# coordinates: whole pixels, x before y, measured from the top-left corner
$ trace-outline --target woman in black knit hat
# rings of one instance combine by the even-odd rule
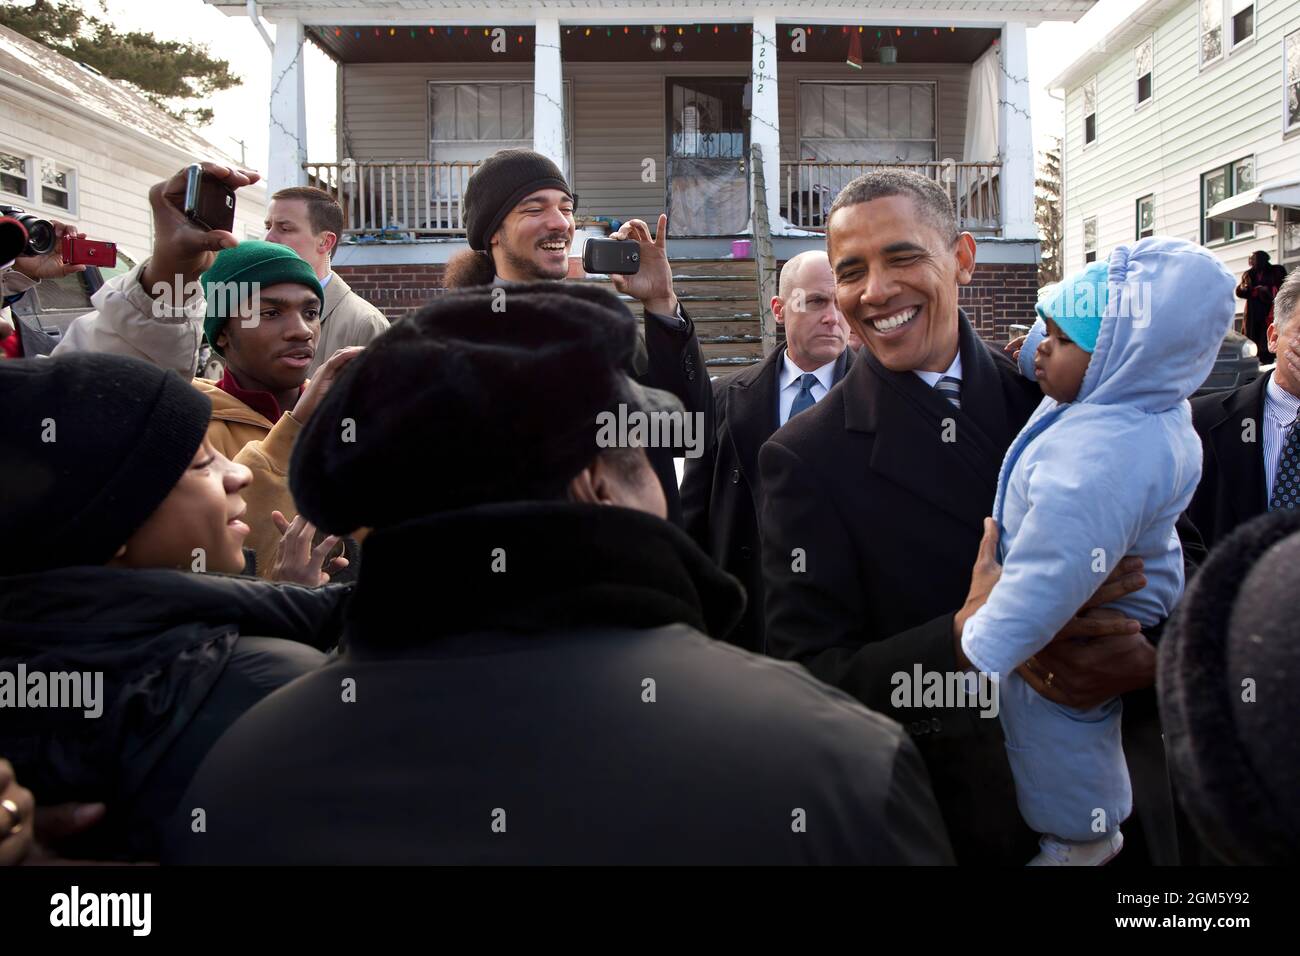
[[[333,621],[345,588],[303,588],[234,576],[244,569],[243,491],[251,473],[215,451],[206,439],[210,401],[179,376],[132,358],[86,353],[0,364],[0,403],[6,415],[0,439],[0,539],[7,545],[0,558],[0,750],[42,802],[91,801],[107,803],[107,818],[76,851],[79,855],[153,859],[166,818],[207,749],[236,717],[267,693],[324,662],[320,646],[332,645]]]

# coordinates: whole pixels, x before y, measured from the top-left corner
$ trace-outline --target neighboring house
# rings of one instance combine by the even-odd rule
[[[206,0],[231,16],[250,16],[273,51],[269,128],[271,188],[310,180],[335,191],[348,213],[348,236],[335,261],[340,272],[394,317],[440,287],[442,264],[465,244],[459,197],[476,163],[503,146],[529,146],[551,156],[566,171],[579,198],[578,217],[587,226],[668,212],[673,260],[693,260],[702,282],[738,237],[752,235],[755,197],[767,209],[777,261],[822,244],[826,212],[838,189],[861,172],[892,164],[915,170],[946,184],[965,227],[980,237],[979,272],[962,299],[983,334],[1002,338],[1006,325],[1032,314],[1039,248],[1033,212],[1034,173],[1025,29],[1046,20],[1077,20],[1095,0],[973,0],[937,5],[917,0],[866,3],[793,0],[776,9],[752,0],[666,0],[652,7],[630,0],[555,3],[550,0],[405,0],[341,0],[309,4],[296,0]],[[300,47],[307,38],[338,62],[337,102],[326,104],[305,87]],[[336,109],[339,163],[318,162],[304,151],[307,110]],[[740,326],[754,304],[752,290],[727,318],[726,336],[704,342],[712,365],[730,361],[721,340],[757,339]],[[750,148],[761,146],[764,192],[755,191]],[[261,16],[274,23],[275,41],[262,28]]]
[[[207,141],[150,103],[143,95],[6,28],[0,26],[0,203],[19,206],[43,217],[72,222],[91,239],[115,241],[121,251],[137,262],[148,256],[153,240],[148,188],[201,158],[235,163]],[[267,191],[260,185],[238,192],[235,234],[241,239],[263,236]]]
[[[1116,245],[1155,233],[1198,241],[1212,249],[1238,277],[1248,268],[1248,255],[1261,248],[1289,270],[1300,266],[1300,4],[1293,0],[1103,0],[1078,26],[1084,36],[1092,25],[1096,43],[1080,40],[1078,57],[1049,85],[1065,91],[1065,132],[1063,152],[1064,261],[1067,272],[1108,253]]]

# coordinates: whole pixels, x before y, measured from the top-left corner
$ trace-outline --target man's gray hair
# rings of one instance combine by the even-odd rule
[[[1295,316],[1297,306],[1300,302],[1300,267],[1292,270],[1283,282],[1274,299],[1273,320],[1277,330],[1281,332]]]
[[[830,216],[842,208],[892,196],[906,196],[912,199],[919,213],[948,241],[955,241],[960,233],[952,202],[945,188],[933,180],[915,173],[899,170],[883,170],[867,173],[853,180],[838,194],[831,207]]]

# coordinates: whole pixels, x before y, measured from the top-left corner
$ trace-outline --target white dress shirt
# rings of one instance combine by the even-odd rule
[[[790,359],[788,352],[783,351],[781,370],[779,376],[779,412],[778,426],[783,425],[788,421],[793,402],[800,390],[800,378],[805,372]],[[834,384],[834,370],[839,357],[813,371],[817,381],[810,390],[814,403],[821,400]]]
[[[1266,501],[1271,500],[1279,461],[1288,430],[1295,424],[1300,406],[1300,397],[1290,394],[1278,384],[1275,374],[1271,374],[1266,387],[1264,409],[1263,436],[1262,440],[1266,483]]]
[[[924,381],[932,388],[938,383],[941,378],[946,376],[961,380],[962,372],[960,351],[958,350],[953,362],[945,372],[939,372],[920,370],[914,370],[914,373]]]

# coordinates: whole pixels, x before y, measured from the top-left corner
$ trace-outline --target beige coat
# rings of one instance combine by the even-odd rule
[[[319,367],[340,348],[368,344],[389,327],[389,322],[379,310],[350,288],[340,275],[334,272],[325,288],[325,300],[322,312],[321,333],[314,358],[308,370],[309,376],[314,375]]]

